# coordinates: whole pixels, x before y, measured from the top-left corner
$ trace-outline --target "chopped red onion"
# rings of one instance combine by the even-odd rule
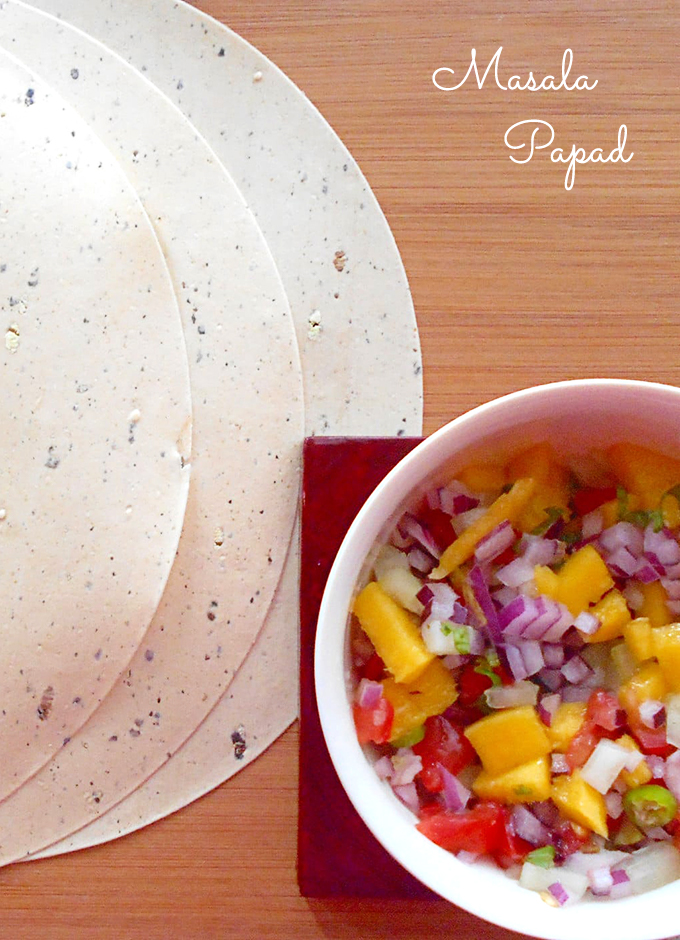
[[[375,707],[383,696],[383,687],[381,683],[364,678],[362,678],[358,685],[356,693],[356,700],[358,705],[362,708],[370,709]]]
[[[554,602],[560,613],[560,617],[544,634],[542,638],[544,642],[556,643],[564,638],[565,643],[568,639],[567,631],[573,624],[573,618],[569,610],[562,604]],[[582,640],[576,631],[573,631],[580,644],[582,644]]]
[[[537,640],[542,638],[547,632],[551,628],[557,623],[561,616],[561,612],[555,602],[544,596],[540,595],[535,600],[535,609],[537,613],[535,620],[524,628],[522,632],[522,636],[527,639]]]
[[[563,647],[558,644],[543,643],[542,648],[545,665],[551,668],[559,668],[565,663],[565,652]]]
[[[633,584],[627,584],[622,591],[629,607],[636,613],[644,605],[644,596],[640,588]]]
[[[658,563],[662,568],[661,574],[666,574],[666,567],[680,563],[680,546],[676,539],[668,529],[664,528],[656,532],[651,524],[645,528],[643,539],[644,553],[653,564]]]
[[[486,578],[480,566],[475,564],[470,571],[468,577],[474,596],[486,620],[485,627],[492,641],[497,644],[501,639],[501,629],[499,623],[498,614],[491,596]]]
[[[570,900],[570,895],[560,882],[555,882],[548,886],[548,891],[558,903],[561,907]]]
[[[557,690],[561,689],[564,684],[565,680],[559,668],[543,668],[537,675],[537,677],[546,688],[552,692],[556,692]]]
[[[608,896],[613,886],[613,879],[611,871],[608,866],[601,866],[592,869],[587,873],[592,894],[596,896]]]
[[[458,811],[465,809],[471,796],[471,791],[464,786],[458,778],[442,765],[438,764],[444,786],[443,793],[444,802],[447,809]]]
[[[606,563],[608,567],[616,576],[623,577],[631,577],[636,573],[639,567],[639,560],[626,546],[621,546],[609,554],[606,559]]]
[[[623,798],[621,794],[611,788],[605,795],[605,803],[607,811],[607,815],[614,819],[619,819],[623,811]]]
[[[494,559],[508,548],[511,547],[515,540],[515,534],[512,526],[509,521],[505,520],[498,525],[478,542],[474,554],[477,562],[488,562]]]
[[[533,566],[540,565],[550,565],[562,561],[564,557],[566,546],[562,541],[529,534],[523,534],[520,544],[521,556]]]
[[[673,580],[677,580],[680,576],[680,563],[665,566],[665,577]]]
[[[595,633],[600,626],[600,622],[598,618],[592,614],[586,611],[582,611],[574,620],[573,625],[575,627],[582,633],[586,635],[591,635]]]
[[[452,519],[452,527],[457,537],[486,513],[486,508],[479,506],[456,515]]]
[[[590,696],[592,690],[590,687],[583,685],[573,685],[567,684],[561,691],[562,698],[564,702],[587,702]]]
[[[416,785],[415,783],[410,783],[403,785],[393,786],[393,791],[395,794],[407,808],[417,815],[420,809],[420,805]]]
[[[652,778],[660,780],[664,779],[666,761],[660,755],[645,755],[645,761],[647,764],[652,775]]]
[[[676,600],[680,599],[680,580],[671,580],[667,578],[662,578],[662,583],[665,589],[667,595],[670,600]]]
[[[409,564],[415,570],[424,574],[429,574],[434,568],[436,564],[435,560],[425,551],[417,547],[410,550],[407,556]]]
[[[654,842],[672,841],[673,837],[671,834],[661,827],[654,827],[644,831],[647,838]]]
[[[443,553],[431,533],[410,513],[405,513],[398,524],[398,529],[403,536],[409,536],[423,548],[428,553],[438,560]],[[452,543],[454,539],[452,531]]]
[[[534,576],[534,566],[526,557],[518,557],[496,571],[495,576],[500,583],[509,587],[518,587],[532,580]]]
[[[533,845],[546,845],[550,843],[551,839],[551,834],[548,828],[525,806],[521,804],[517,804],[512,808],[511,821],[512,827],[516,835]]]
[[[498,609],[508,606],[517,596],[517,589],[504,586],[496,589],[492,593],[492,598]]]
[[[508,638],[522,636],[524,630],[527,625],[535,620],[537,616],[536,603],[535,599],[519,595],[498,613],[498,619],[499,625],[504,636]]]
[[[591,668],[579,654],[575,654],[561,667],[561,671],[565,679],[570,683],[574,685],[581,685],[592,673]]]
[[[561,696],[556,692],[551,694],[543,695],[540,699],[537,708],[540,718],[547,727],[550,727],[553,718],[561,702]]]
[[[380,780],[388,780],[392,777],[394,770],[391,759],[388,756],[384,755],[377,760],[373,767]]]
[[[602,531],[604,526],[604,516],[602,510],[598,508],[584,515],[582,519],[582,539],[587,540],[599,535]]]
[[[529,805],[533,814],[545,825],[550,828],[555,827],[558,823],[560,815],[559,810],[551,800],[535,802]]]
[[[612,872],[613,885],[610,891],[610,898],[617,899],[628,896],[632,893],[633,887],[627,873],[622,869],[614,869]]]
[[[622,521],[606,529],[601,533],[598,541],[600,546],[608,553],[612,553],[623,547],[636,557],[639,557],[643,550],[644,544],[643,533],[633,523]]]
[[[446,486],[438,487],[426,493],[426,499],[430,508],[440,510],[451,516],[456,515],[478,506],[480,501],[461,481],[454,480]]]
[[[641,703],[639,707],[639,716],[641,721],[646,727],[654,729],[658,728],[665,724],[666,718],[666,710],[663,702],[657,700],[649,699]]]
[[[667,606],[670,613],[675,617],[680,616],[680,600],[667,600]]]
[[[633,573],[634,577],[640,582],[646,584],[651,583],[659,579],[660,576],[657,570],[651,565],[647,559],[643,557],[639,560],[634,572]]]

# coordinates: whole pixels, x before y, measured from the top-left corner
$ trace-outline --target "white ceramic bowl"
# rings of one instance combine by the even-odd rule
[[[617,441],[634,441],[671,454],[680,454],[680,389],[659,384],[613,379],[565,381],[523,390],[482,405],[441,428],[402,460],[370,496],[347,534],[330,573],[319,615],[315,654],[316,691],[322,727],[333,763],[349,798],[375,837],[416,878],[446,899],[488,921],[530,936],[560,940],[654,940],[680,934],[680,881],[643,895],[614,901],[584,900],[560,909],[553,908],[498,869],[479,862],[469,866],[425,838],[414,827],[415,819],[373,771],[370,753],[358,744],[351,714],[348,656],[348,615],[355,593],[365,582],[375,546],[385,540],[406,506],[430,487],[451,477],[471,460],[503,458],[532,443],[548,439],[563,456],[606,446]]]

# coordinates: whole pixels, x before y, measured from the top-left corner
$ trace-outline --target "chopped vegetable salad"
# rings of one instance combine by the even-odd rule
[[[589,894],[610,899],[650,890],[680,876],[680,461],[624,442],[602,452],[560,461],[552,447],[543,442],[519,453],[506,464],[468,466],[454,480],[435,488],[401,518],[389,542],[377,551],[371,579],[354,599],[352,643],[355,686],[353,709],[358,740],[376,749],[375,771],[417,816],[417,828],[431,840],[469,862],[488,857],[557,907]]]

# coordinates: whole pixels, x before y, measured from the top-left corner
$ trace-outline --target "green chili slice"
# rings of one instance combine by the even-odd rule
[[[677,810],[677,801],[669,790],[659,785],[651,784],[637,787],[630,790],[625,794],[623,802],[625,811],[629,819],[642,830],[666,825],[675,817]]]
[[[394,748],[408,748],[422,741],[425,735],[425,730],[424,725],[421,725],[406,733],[397,740],[390,742]]]
[[[532,864],[542,868],[550,868],[554,866],[555,852],[554,846],[550,845],[546,845],[535,849],[528,853],[525,860]]]

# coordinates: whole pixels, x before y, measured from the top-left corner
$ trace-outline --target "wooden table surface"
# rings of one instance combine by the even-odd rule
[[[680,118],[679,5],[658,0],[522,0],[512,4],[488,0],[195,0],[196,7],[224,21],[277,63],[316,104],[357,159],[391,223],[411,284],[423,347],[426,433],[472,406],[505,392],[545,381],[588,376],[620,376],[680,383],[677,357],[679,248],[678,153]],[[294,726],[262,757],[225,786],[175,816],[115,843],[67,857],[8,868],[0,878],[0,938],[7,938],[301,938],[509,938],[516,935],[494,929],[441,903],[309,901],[299,896],[295,879],[297,731]],[[538,150],[528,164],[514,164],[504,140],[512,124],[538,118],[554,127],[554,147],[614,150],[620,125],[627,126],[626,162],[578,165],[572,190],[564,189],[565,165],[550,162],[549,149]],[[476,47],[482,72],[499,46],[503,47],[498,77],[560,74],[563,52],[571,47],[575,59],[568,82],[583,74],[599,83],[592,91],[506,91],[496,86],[492,71],[481,91],[472,79],[455,92],[437,90],[430,79],[435,68],[453,68],[461,81]],[[509,142],[529,144],[531,125],[523,124]]]

